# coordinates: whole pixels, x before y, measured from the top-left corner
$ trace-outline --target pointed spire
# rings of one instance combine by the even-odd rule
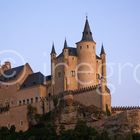
[[[56,54],[55,47],[54,48],[54,44],[53,42],[52,48],[51,55],[54,54]]]
[[[64,43],[64,48],[63,49],[69,48],[68,47],[66,37]]]
[[[84,29],[82,39],[81,41],[93,41],[92,32],[91,32],[88,20],[88,17],[86,15],[86,20]]]
[[[102,46],[100,55],[105,54],[105,52],[104,47],[102,42]]]

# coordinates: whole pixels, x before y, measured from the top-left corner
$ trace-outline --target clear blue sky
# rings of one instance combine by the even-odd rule
[[[85,13],[88,13],[89,20],[93,35],[94,40],[97,42],[97,53],[99,53],[103,41],[107,56],[107,63],[113,63],[113,75],[108,78],[108,83],[115,86],[115,92],[111,87],[112,93],[112,105],[140,105],[140,83],[137,83],[133,75],[134,71],[138,72],[137,73],[137,77],[140,82],[140,68],[137,66],[140,62],[140,0],[105,0],[107,1],[99,0],[0,0],[0,51],[9,50],[13,50],[18,52],[24,57],[25,61],[29,63],[35,72],[40,71],[46,75],[50,73],[50,53],[53,40],[54,41],[57,53],[61,52],[63,45],[64,39],[66,36],[69,46],[75,46],[75,43],[81,39],[83,29],[85,20]],[[2,61],[6,58],[11,57],[14,67],[22,64],[19,59],[11,55],[4,53],[4,55],[0,55],[0,58]],[[133,66],[133,68],[127,67],[123,69],[122,76],[122,81],[119,85],[118,81],[119,73],[118,66],[126,64],[127,63],[131,63]],[[48,65],[44,72],[44,64]],[[108,74],[111,71],[108,67]]]

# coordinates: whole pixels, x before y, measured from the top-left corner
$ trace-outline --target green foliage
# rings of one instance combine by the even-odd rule
[[[28,113],[27,111],[27,116],[29,123],[29,127],[31,127],[36,121],[36,117],[37,119],[36,114],[37,111],[36,108],[30,105],[28,105],[27,107]]]
[[[59,136],[56,132],[56,127],[55,125],[51,123],[43,124],[38,124],[34,126],[33,126],[28,130],[25,132],[15,132],[15,126],[11,126],[11,128],[9,129],[5,127],[0,128],[0,140],[117,140],[115,139],[110,139],[108,134],[107,131],[103,131],[102,133],[98,133],[95,129],[88,126],[87,126],[86,122],[79,120],[73,130],[65,130],[64,124],[60,126]],[[140,140],[140,134],[131,134],[131,133],[125,137],[125,135],[119,138],[119,140]]]
[[[111,113],[109,109],[107,103],[106,106],[106,114],[107,116],[111,116]]]
[[[65,126],[62,124],[61,123],[59,130],[59,132],[62,136],[65,131]]]
[[[104,130],[101,134],[100,139],[101,140],[110,140],[109,136],[108,135],[107,131]]]
[[[45,125],[47,126],[37,127],[33,127],[26,132],[24,134],[24,138],[28,140],[28,139],[35,140],[56,140],[57,138],[56,130],[55,129],[54,125],[49,123],[50,124]]]
[[[134,133],[136,134],[132,134],[132,139],[135,140],[140,140],[140,133]]]
[[[86,122],[80,120],[76,123],[78,124],[76,125],[74,130],[71,130],[63,131],[63,133],[61,133],[60,140],[96,140],[98,133],[95,129],[87,126]]]
[[[55,109],[57,107],[58,103],[58,98],[59,97],[55,96],[53,98],[53,102]]]

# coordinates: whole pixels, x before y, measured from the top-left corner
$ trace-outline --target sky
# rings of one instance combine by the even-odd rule
[[[96,47],[98,55],[100,52],[102,42],[103,42],[107,57],[108,86],[110,87],[112,95],[112,106],[136,106],[140,105],[140,7],[140,1],[138,0],[75,0],[0,0],[0,57],[1,63],[8,59],[12,62],[13,67],[21,65],[27,62],[29,63],[35,72],[40,71],[46,75],[50,75],[50,53],[52,45],[52,42],[54,42],[57,55],[61,52],[63,47],[65,36],[69,46],[76,47],[75,43],[81,40],[82,33],[84,26],[86,14],[88,18],[93,35],[93,37],[97,44]]]

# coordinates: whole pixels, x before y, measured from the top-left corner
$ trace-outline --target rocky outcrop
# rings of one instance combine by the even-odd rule
[[[111,137],[117,139],[123,138],[127,136],[132,133],[140,133],[140,109],[135,108],[123,111],[122,111],[119,113],[114,113],[110,116],[106,116],[108,115],[100,109],[95,106],[85,106],[82,104],[73,100],[73,96],[72,95],[68,95],[64,98],[65,106],[61,107],[61,110],[59,114],[59,118],[56,118],[56,124],[58,127],[62,125],[67,129],[73,129],[79,119],[82,120],[86,121],[88,126],[94,127],[96,129],[100,132],[106,130],[110,136]]]
[[[136,110],[138,109],[134,110],[129,110],[122,112],[118,114],[116,114],[106,119],[103,124],[105,130],[107,130],[110,135],[113,136],[122,136],[126,135],[130,133],[140,133],[140,110]]]

